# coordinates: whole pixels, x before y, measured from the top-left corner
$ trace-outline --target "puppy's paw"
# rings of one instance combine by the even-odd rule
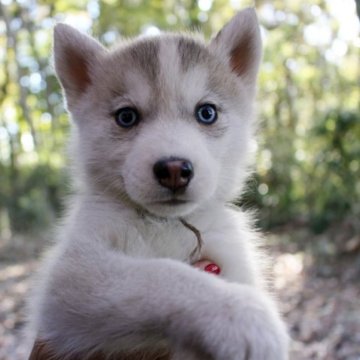
[[[204,350],[212,355],[215,360],[284,360],[288,359],[288,336],[285,326],[271,300],[263,293],[251,287],[245,285],[237,286],[230,285],[231,290],[225,294],[223,299],[217,303],[214,309],[214,303],[210,306],[205,305],[198,319],[195,320],[202,329],[200,335]]]

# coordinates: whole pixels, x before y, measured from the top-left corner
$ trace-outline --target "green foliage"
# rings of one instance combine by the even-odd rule
[[[330,224],[350,216],[360,216],[360,142],[358,41],[356,35],[359,29],[354,3],[347,2],[338,7],[334,1],[316,0],[310,5],[298,0],[287,3],[276,1],[255,1],[264,36],[265,54],[260,76],[258,101],[260,125],[256,174],[249,182],[249,190],[241,201],[245,206],[259,209],[260,224],[266,228],[290,222],[308,223],[318,233]],[[64,151],[69,125],[62,103],[61,92],[51,64],[52,28],[57,21],[66,21],[83,30],[89,30],[107,45],[112,45],[117,38],[163,30],[199,30],[210,38],[238,9],[253,5],[254,1],[197,0],[126,0],[56,1],[18,2],[0,1],[0,232],[8,227],[13,231],[26,231],[51,224],[61,209],[61,200],[67,191]]]
[[[321,191],[310,185],[309,189],[310,200],[313,208],[311,221],[315,230],[320,231],[327,227],[332,222],[345,217],[348,213],[360,215],[359,209],[360,189],[359,185],[360,167],[360,114],[348,111],[330,110],[321,120],[318,126],[314,127],[313,135],[315,140],[318,140],[321,147],[315,155],[315,159],[314,163],[316,180],[321,184]]]
[[[274,145],[273,157],[280,164],[273,164],[263,176],[256,175],[255,180],[250,182],[249,191],[245,196],[245,205],[250,204],[254,201],[257,207],[262,209],[261,216],[261,226],[266,227],[283,224],[293,221],[307,222],[315,232],[321,232],[334,222],[338,222],[348,216],[359,216],[360,212],[359,200],[360,196],[359,178],[360,174],[360,117],[358,112],[342,111],[337,109],[329,111],[307,134],[308,139],[307,146],[310,154],[308,159],[289,159],[289,152],[280,151],[288,146]],[[277,141],[285,141],[278,136]]]
[[[60,200],[66,191],[67,180],[64,171],[45,165],[41,165],[34,167],[22,167],[20,176],[16,179],[15,184],[4,180],[3,184],[8,184],[2,188],[2,200],[1,204],[7,209],[10,222],[11,229],[16,232],[24,232],[38,228],[44,227],[53,222],[56,217],[60,214],[61,206]],[[4,173],[4,178],[11,175]]]

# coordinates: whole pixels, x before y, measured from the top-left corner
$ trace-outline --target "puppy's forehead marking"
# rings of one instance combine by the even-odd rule
[[[133,65],[139,69],[148,79],[151,83],[155,84],[160,72],[159,51],[159,43],[154,40],[156,39],[145,39],[136,43],[129,49],[130,59]]]
[[[184,71],[188,71],[192,67],[199,65],[201,63],[205,63],[208,55],[208,51],[204,45],[200,44],[193,39],[189,38],[183,37],[178,39],[178,43],[177,47],[178,53],[180,57],[182,69]]]

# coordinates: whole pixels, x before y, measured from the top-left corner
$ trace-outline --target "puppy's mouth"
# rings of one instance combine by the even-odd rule
[[[159,198],[148,203],[144,206],[149,212],[155,215],[159,216],[163,218],[172,218],[187,215],[195,206],[197,201],[188,198],[172,196],[171,197],[167,196],[168,197]]]
[[[187,204],[189,201],[181,199],[176,198],[172,198],[170,199],[163,200],[161,201],[157,201],[153,203],[157,205],[162,205],[175,206]]]
[[[160,202],[158,203],[161,204],[174,206],[176,205],[180,205],[188,203],[188,201],[175,198],[172,199]]]

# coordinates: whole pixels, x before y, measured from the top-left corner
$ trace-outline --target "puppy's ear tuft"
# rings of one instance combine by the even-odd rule
[[[209,48],[219,56],[224,58],[225,57],[233,72],[237,74],[241,78],[249,85],[255,85],[258,70],[262,51],[260,31],[255,10],[251,7],[240,12],[229,21],[211,42]]]
[[[57,24],[54,30],[54,55],[55,69],[60,82],[65,92],[68,105],[70,107],[74,104],[85,91],[92,81],[91,73],[93,67],[99,59],[102,53],[106,51],[102,45],[92,38],[78,31],[70,26],[63,24]]]

